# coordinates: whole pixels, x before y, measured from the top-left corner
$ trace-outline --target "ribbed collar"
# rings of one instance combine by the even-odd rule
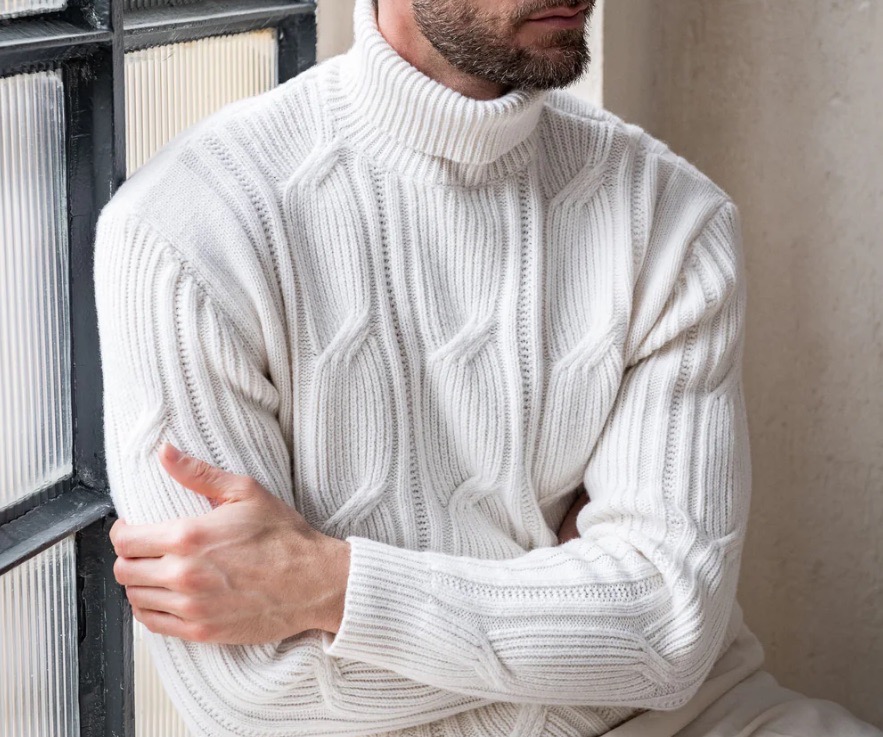
[[[372,0],[356,0],[354,10],[354,43],[344,56],[341,67],[341,85],[349,107],[358,116],[412,149],[458,162],[477,164],[491,163],[525,141],[535,129],[548,91],[515,89],[493,100],[478,100],[465,96],[424,74],[398,54],[379,31]]]

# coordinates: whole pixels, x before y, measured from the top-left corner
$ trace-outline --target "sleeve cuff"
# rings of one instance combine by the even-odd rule
[[[432,607],[432,572],[428,554],[424,552],[401,548],[360,536],[350,536],[344,539],[350,544],[350,564],[341,623],[337,633],[321,631],[322,650],[328,655],[372,662],[384,649],[388,654],[401,646],[400,633],[409,629],[417,618],[414,614]]]

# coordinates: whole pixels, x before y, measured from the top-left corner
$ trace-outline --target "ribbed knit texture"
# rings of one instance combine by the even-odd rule
[[[718,186],[643,130],[562,91],[509,93],[491,102],[466,98],[420,73],[397,54],[378,32],[370,0],[356,0],[354,47],[264,94],[233,104],[182,134],[125,183],[98,219],[95,277],[104,375],[107,460],[114,501],[122,517],[137,524],[207,512],[208,502],[168,479],[155,455],[164,439],[213,464],[255,477],[319,529],[351,543],[351,567],[342,626],[336,635],[312,630],[280,643],[257,646],[212,646],[152,635],[149,644],[167,690],[195,736],[389,735],[406,737],[594,737],[646,709],[669,710],[688,702],[743,625],[735,595],[750,498],[750,462],[741,370],[746,292],[737,207]],[[558,547],[556,532],[582,481],[592,498],[577,519],[580,537]]]

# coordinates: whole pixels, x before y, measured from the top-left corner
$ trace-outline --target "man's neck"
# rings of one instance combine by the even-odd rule
[[[480,100],[489,100],[501,96],[506,90],[502,85],[462,72],[451,65],[430,43],[420,31],[413,16],[404,3],[389,2],[379,2],[378,15],[378,28],[388,43],[407,61],[425,75],[465,96]]]

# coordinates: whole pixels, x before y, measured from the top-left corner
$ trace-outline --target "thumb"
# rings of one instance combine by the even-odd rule
[[[218,504],[235,500],[238,496],[238,476],[182,452],[170,442],[166,442],[159,451],[159,459],[161,464],[173,479],[183,486],[201,495]]]

